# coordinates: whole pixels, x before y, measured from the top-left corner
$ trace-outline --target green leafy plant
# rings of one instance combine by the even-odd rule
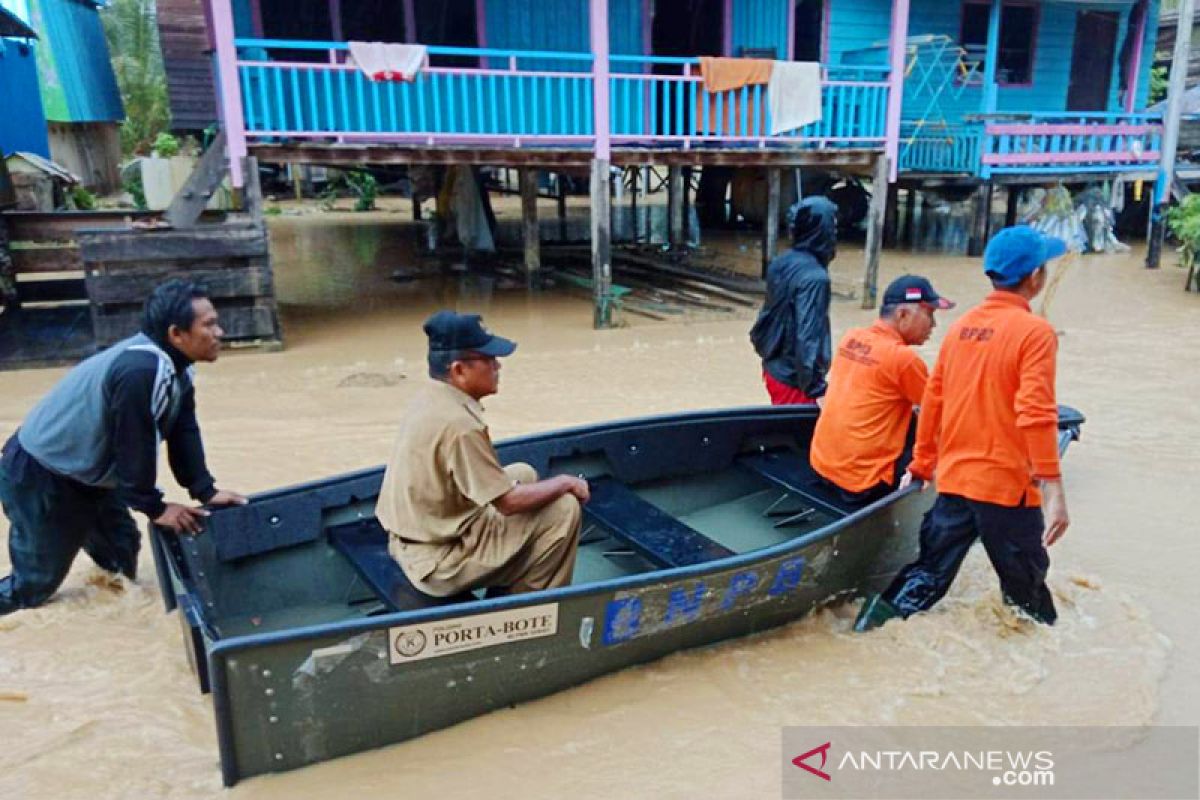
[[[1149,97],[1148,102],[1152,105],[1164,99],[1167,95],[1169,82],[1169,72],[1167,67],[1163,66],[1157,66],[1152,68],[1150,75]]]
[[[353,209],[357,212],[373,211],[378,192],[378,185],[376,179],[370,173],[363,171],[352,171],[344,174],[344,180],[349,189],[356,195],[356,202]]]
[[[1197,255],[1200,251],[1200,194],[1190,194],[1179,205],[1170,209],[1167,216],[1168,229],[1181,243],[1180,252],[1183,267],[1190,269],[1195,263]]]
[[[135,170],[130,176],[126,178],[122,185],[124,191],[129,194],[136,209],[139,210],[147,210],[148,206],[144,191],[144,188],[140,170]]]
[[[82,186],[76,185],[71,192],[71,203],[76,210],[85,211],[95,210],[97,206],[97,200],[94,194]]]
[[[167,132],[160,132],[156,137],[153,143],[152,148],[155,155],[164,158],[169,158],[179,154],[180,150],[180,142],[175,136]]]
[[[269,216],[278,216],[282,214],[282,208],[278,206],[267,206],[264,210],[264,215]]]

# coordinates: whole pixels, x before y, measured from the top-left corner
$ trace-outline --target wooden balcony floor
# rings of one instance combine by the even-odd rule
[[[593,154],[590,148],[481,146],[477,147],[397,144],[351,144],[308,142],[250,143],[249,153],[266,163],[297,163],[334,166],[373,164],[397,164],[430,165],[470,164],[569,170],[588,170]],[[869,174],[882,149],[850,148],[807,149],[774,144],[762,147],[752,144],[738,146],[701,144],[686,148],[613,146],[611,163],[616,166],[710,166],[773,167],[822,166],[847,172]]]

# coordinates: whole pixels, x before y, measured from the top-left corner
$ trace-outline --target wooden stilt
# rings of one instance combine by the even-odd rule
[[[982,255],[987,235],[987,220],[990,215],[989,203],[991,181],[978,185],[974,198],[975,205],[970,236],[968,242],[968,256],[977,257]]]
[[[1009,184],[1006,188],[1006,198],[1005,227],[1010,227],[1016,224],[1017,220],[1019,197],[1020,199],[1020,188]]]
[[[897,242],[898,234],[899,198],[899,184],[889,184],[887,194],[884,215],[883,240],[883,248],[894,248]]]
[[[678,166],[669,166],[668,191],[669,241],[669,247],[672,252],[678,252],[686,248],[686,243],[684,239],[683,216],[683,181],[682,168]]]
[[[561,173],[556,173],[557,202],[557,207],[559,238],[560,243],[567,241],[567,220],[566,197],[566,185],[565,176]]]
[[[524,266],[527,278],[531,280],[540,269],[539,228],[537,209],[537,173],[535,169],[523,168],[518,171],[521,199],[522,227],[524,250]]]
[[[766,278],[768,266],[776,254],[778,243],[778,226],[780,211],[781,177],[780,168],[768,167],[766,171],[767,185],[767,201],[765,217],[763,222],[762,245],[762,277]]]
[[[889,171],[889,162],[886,155],[880,154],[876,160],[872,182],[872,194],[867,218],[865,256],[865,269],[863,283],[863,293],[861,307],[865,309],[875,309],[877,299],[879,262],[883,236],[883,228]]]
[[[683,249],[686,251],[692,239],[691,222],[691,198],[690,196],[692,168],[684,166],[681,171],[682,173],[682,215]]]
[[[612,282],[609,177],[609,160],[596,158],[592,161],[590,186],[591,208],[590,220],[593,276],[594,310],[594,328],[601,329],[612,327],[612,307],[611,286]]]
[[[630,181],[630,206],[632,239],[635,244],[640,241],[640,232],[638,218],[638,208],[637,204],[638,190],[638,182],[640,171],[636,166],[629,169]]]
[[[903,237],[905,246],[910,248],[914,246],[915,228],[915,214],[918,191],[911,186],[906,190],[905,205],[905,216]]]

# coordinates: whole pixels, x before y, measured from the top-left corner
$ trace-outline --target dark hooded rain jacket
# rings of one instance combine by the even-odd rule
[[[763,308],[750,332],[750,337],[766,371],[781,383],[797,388],[814,399],[823,396],[826,390],[826,375],[831,362],[831,331],[829,317],[831,285],[827,267],[836,253],[836,207],[824,197],[809,197],[795,206],[791,229],[793,240],[792,249],[771,261],[767,274],[767,293]]]

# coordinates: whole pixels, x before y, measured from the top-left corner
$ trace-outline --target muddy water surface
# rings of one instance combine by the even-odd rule
[[[1003,607],[987,561],[975,552],[948,599],[930,614],[862,637],[847,633],[854,608],[834,609],[771,633],[673,657],[410,742],[283,775],[245,781],[227,794],[240,798],[376,796],[778,797],[780,728],[789,724],[1116,724],[1200,722],[1200,701],[1192,685],[1200,653],[1196,484],[1200,474],[1193,443],[1200,430],[1200,358],[1195,346],[1200,298],[1181,293],[1182,275],[1172,268],[1149,274],[1133,256],[1083,258],[1070,267],[1049,309],[1061,332],[1059,395],[1089,416],[1083,441],[1071,449],[1065,468],[1073,527],[1052,553],[1052,582],[1061,622],[1052,631],[1017,622]],[[410,232],[361,225],[338,228],[285,218],[273,221],[277,276],[289,346],[281,353],[234,352],[199,370],[199,411],[212,470],[222,486],[252,492],[383,462],[402,406],[424,379],[420,320],[444,304],[482,312],[490,327],[520,341],[520,351],[504,365],[501,394],[486,402],[495,437],[640,414],[754,403],[764,400],[743,314],[666,324],[631,318],[621,330],[594,332],[587,298],[562,291],[532,296],[485,279],[453,278],[400,285],[387,277],[411,258]],[[57,598],[44,608],[0,618],[0,793],[6,796],[199,798],[221,795],[211,708],[188,674],[176,618],[163,615],[148,551],[137,583],[113,588],[81,557]],[[944,324],[986,293],[977,260],[886,254],[882,279],[918,270],[960,303],[922,352],[931,360]],[[7,433],[64,371],[0,373],[0,429]],[[853,301],[834,306],[835,332],[870,319]],[[859,275],[862,254],[849,250],[835,264],[836,277],[848,285]],[[728,253],[753,263],[734,243]]]

